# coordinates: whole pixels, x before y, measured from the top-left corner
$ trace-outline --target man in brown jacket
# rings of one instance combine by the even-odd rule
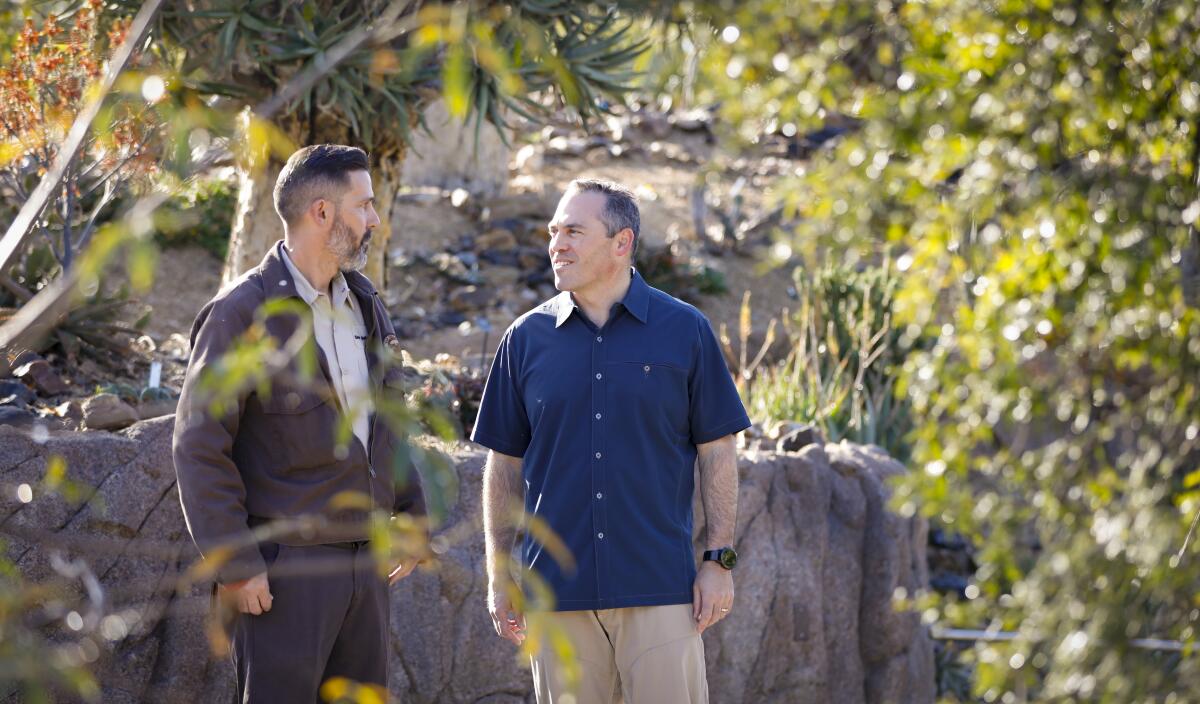
[[[335,676],[386,687],[389,625],[388,582],[377,569],[367,544],[368,509],[425,513],[418,476],[401,463],[389,424],[376,418],[373,402],[393,380],[385,364],[397,343],[387,311],[370,281],[357,270],[364,264],[372,230],[381,223],[375,211],[367,155],[359,148],[319,144],[294,153],[280,174],[273,197],[285,234],[257,266],[221,291],[199,313],[192,329],[192,352],[179,405],[173,448],[179,492],[188,529],[202,554],[215,565],[219,587],[240,612],[232,630],[233,654],[241,702],[316,702],[322,682]],[[214,389],[234,378],[234,363],[222,358],[241,341],[273,341],[271,361],[257,367],[269,384],[245,384],[216,404]],[[390,574],[392,582],[411,573],[416,560],[403,560]]]

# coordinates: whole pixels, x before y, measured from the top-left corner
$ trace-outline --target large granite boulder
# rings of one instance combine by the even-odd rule
[[[894,594],[912,595],[926,587],[925,523],[888,512],[886,478],[905,469],[878,449],[846,444],[812,444],[793,454],[750,450],[742,456],[737,547],[743,559],[735,574],[737,598],[734,614],[704,634],[713,702],[934,702],[933,647],[918,615],[893,609]],[[227,701],[232,695],[232,670],[225,658],[212,655],[212,635],[206,627],[210,585],[185,582],[197,555],[187,536],[175,491],[170,446],[173,416],[138,423],[120,433],[52,433],[47,437],[0,425],[0,479],[6,487],[29,487],[0,494],[0,532],[9,558],[28,581],[59,584],[47,611],[59,604],[63,619],[45,629],[51,640],[84,638],[89,644],[75,650],[99,676],[102,702]],[[449,546],[436,570],[420,572],[393,587],[391,694],[403,702],[532,702],[529,673],[510,645],[495,636],[486,612],[480,513],[481,451],[464,445],[453,450],[461,491],[444,536]],[[62,457],[66,470],[54,493],[43,489],[52,457]],[[703,535],[703,510],[696,502],[697,539]],[[77,612],[73,633],[64,625],[71,610]]]

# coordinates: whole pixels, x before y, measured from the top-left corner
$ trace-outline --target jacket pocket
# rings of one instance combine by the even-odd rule
[[[313,390],[293,388],[282,387],[284,388],[273,388],[269,395],[260,397],[264,413],[271,415],[299,415],[307,413],[324,404],[325,400]]]
[[[335,444],[339,415],[332,403],[313,390],[290,386],[276,385],[271,394],[260,398],[264,422],[269,432],[265,436],[273,439],[275,453],[282,461],[276,469],[283,474],[293,474],[296,470],[333,464],[338,460]]]

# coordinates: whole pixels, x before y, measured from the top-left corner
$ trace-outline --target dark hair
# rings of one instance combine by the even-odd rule
[[[306,209],[318,198],[325,198],[335,202],[348,185],[348,173],[369,170],[369,160],[365,151],[356,147],[331,144],[319,144],[302,148],[291,155],[279,175],[273,192],[274,206],[280,217],[288,224],[295,224]]]
[[[606,227],[608,237],[613,237],[624,228],[632,229],[633,237],[631,259],[635,256],[640,238],[640,213],[636,197],[630,189],[614,182],[600,179],[574,179],[568,186],[568,191],[601,193],[605,196],[606,202],[600,216]]]

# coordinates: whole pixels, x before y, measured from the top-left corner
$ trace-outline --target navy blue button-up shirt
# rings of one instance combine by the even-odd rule
[[[522,548],[522,560],[554,591],[556,611],[691,603],[696,564],[692,540],[695,446],[744,430],[750,424],[708,320],[696,308],[651,287],[634,271],[628,294],[613,309],[605,327],[597,329],[565,291],[517,319],[502,338],[489,374],[472,440],[499,453],[524,459],[525,511],[548,526],[573,553],[574,570],[560,564],[528,530]]]

